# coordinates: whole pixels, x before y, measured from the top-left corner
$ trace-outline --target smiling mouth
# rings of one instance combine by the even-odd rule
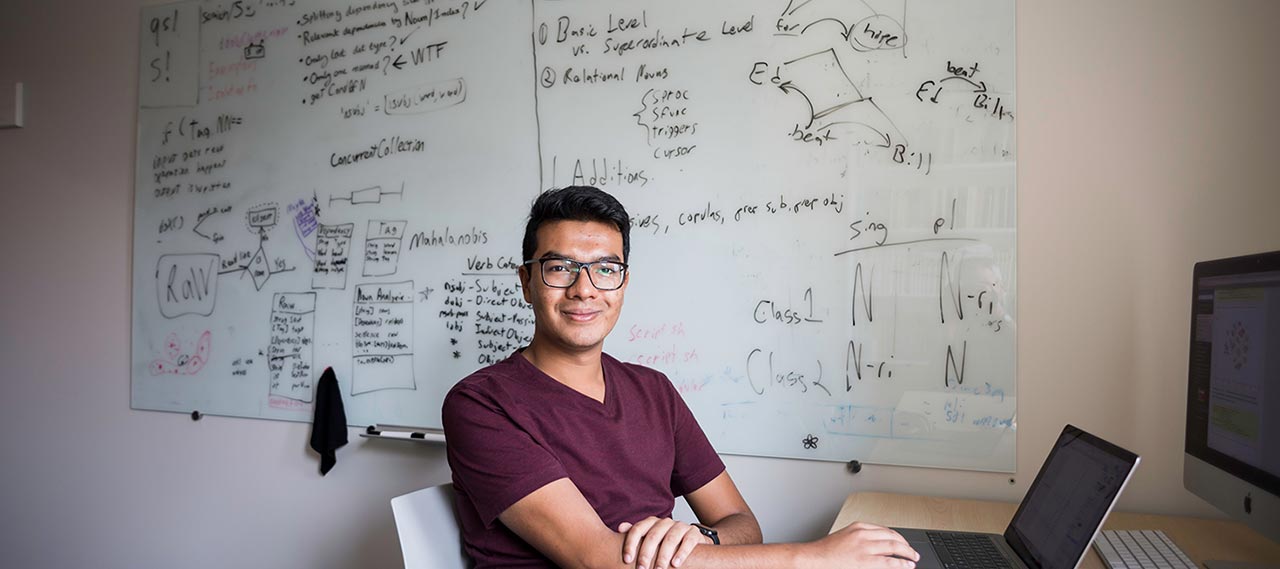
[[[595,318],[599,313],[599,311],[563,311],[562,314],[564,314],[569,320],[577,322],[586,322]]]

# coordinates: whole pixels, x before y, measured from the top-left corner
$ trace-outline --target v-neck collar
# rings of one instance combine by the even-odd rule
[[[612,414],[617,407],[617,392],[614,379],[609,374],[605,360],[608,356],[601,352],[601,367],[604,384],[604,401],[599,401],[565,384],[546,373],[523,356],[523,347],[511,356],[520,360],[517,365],[526,366],[536,380],[553,384],[552,388],[561,390],[577,401],[584,407],[593,409],[598,412]]]

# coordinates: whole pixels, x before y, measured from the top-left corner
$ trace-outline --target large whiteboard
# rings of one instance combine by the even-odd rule
[[[515,276],[527,206],[542,189],[573,184],[596,185],[616,195],[633,215],[631,279],[625,310],[605,349],[620,359],[656,367],[671,377],[720,452],[1010,471],[1015,467],[1015,41],[1013,1],[845,0],[659,1],[240,0],[155,6],[142,9],[134,260],[132,403],[135,408],[310,421],[315,379],[330,365],[339,378],[350,422],[439,426],[442,396],[456,380],[529,342],[533,319]]]

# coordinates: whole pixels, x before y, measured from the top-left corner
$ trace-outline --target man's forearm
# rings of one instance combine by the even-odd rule
[[[696,546],[679,569],[706,569],[764,567],[806,569],[810,567],[855,567],[881,569],[913,569],[920,555],[895,531],[877,525],[857,522],[810,543],[711,546]]]
[[[710,527],[716,531],[722,545],[745,545],[762,543],[762,534],[757,520],[751,513],[738,513],[727,516]]]
[[[737,569],[757,567],[780,568],[798,568],[806,566],[804,551],[808,544],[774,544],[730,545],[722,546],[704,545],[696,548],[682,564],[680,569],[709,569],[732,568]]]

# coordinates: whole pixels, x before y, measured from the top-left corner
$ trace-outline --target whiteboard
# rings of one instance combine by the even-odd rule
[[[631,280],[622,317],[604,348],[615,357],[666,372],[722,453],[1008,471],[1015,467],[1016,141],[1014,5],[1011,0],[956,3],[938,0],[576,1],[245,0],[152,6],[142,9],[134,243],[132,407],[310,422],[315,380],[327,366],[335,369],[351,424],[391,423],[439,427],[442,397],[457,380],[528,343],[534,327],[515,274],[529,203],[544,188],[591,184],[616,195],[632,216]]]

